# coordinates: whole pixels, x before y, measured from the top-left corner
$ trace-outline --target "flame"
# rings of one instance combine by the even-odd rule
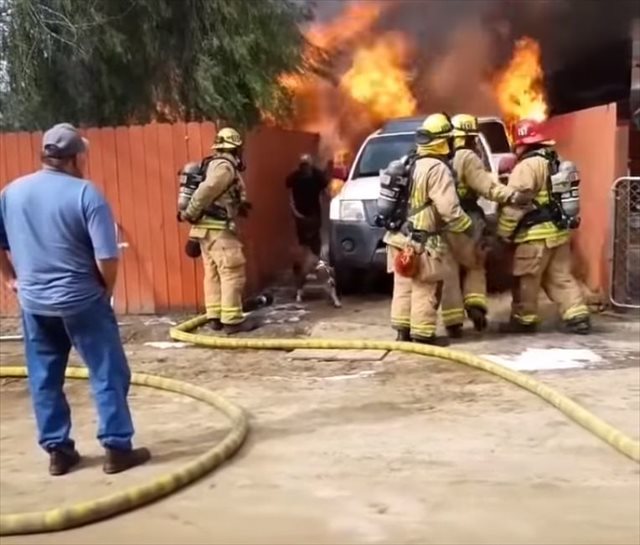
[[[373,26],[377,22],[384,10],[390,6],[388,2],[376,1],[353,1],[346,3],[339,17],[325,24],[317,23],[311,26],[306,34],[307,39],[314,45],[330,52],[335,52],[348,46],[352,46],[364,35],[368,34]]]
[[[328,189],[329,195],[332,199],[339,194],[341,190],[344,185],[344,180],[337,178],[333,178],[330,183]]]
[[[396,33],[387,33],[375,41],[368,47],[364,47],[356,51],[351,68],[342,76],[340,84],[341,88],[356,101],[365,106],[373,119],[378,122],[386,119],[411,115],[416,112],[417,103],[410,88],[410,77],[405,67],[410,56],[410,47],[403,35]]]
[[[281,74],[279,81],[292,95],[294,112],[289,127],[321,134],[320,156],[328,160],[339,150],[355,151],[365,137],[387,119],[437,111],[458,111],[481,115],[499,112],[509,127],[524,117],[544,121],[548,113],[539,43],[527,36],[516,42],[509,64],[496,73],[491,63],[493,38],[483,26],[461,28],[444,52],[437,54],[429,65],[423,64],[417,45],[423,41],[408,34],[380,30],[383,17],[403,3],[389,0],[353,0],[343,2],[340,14],[330,21],[312,23],[304,33],[311,46],[304,55],[310,65],[322,68],[323,76],[310,74]],[[323,63],[316,62],[317,48],[322,48]]]
[[[354,0],[345,4],[339,16],[330,22],[312,24],[305,34],[310,44],[323,50],[330,60],[331,80],[312,75],[282,74],[278,80],[293,96],[294,116],[293,125],[298,129],[320,133],[322,137],[321,156],[331,157],[336,150],[354,148],[368,132],[375,129],[385,119],[413,113],[416,108],[416,102],[411,95],[406,67],[410,59],[411,49],[408,39],[399,34],[390,33],[376,34],[374,27],[384,12],[393,6],[394,2]],[[311,48],[305,55],[309,61],[313,58]]]
[[[516,42],[511,60],[504,70],[499,73],[495,81],[494,90],[500,109],[505,120],[509,125],[523,119],[530,119],[543,122],[548,116],[548,107],[544,87],[544,75],[541,63],[541,53],[539,43],[529,37],[524,37]]]

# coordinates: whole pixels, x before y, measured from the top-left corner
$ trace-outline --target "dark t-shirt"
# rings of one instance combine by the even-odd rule
[[[298,212],[306,216],[319,216],[321,212],[320,196],[322,192],[328,185],[328,179],[321,170],[314,167],[308,175],[304,174],[299,170],[296,170],[287,177],[286,184],[287,188],[292,191],[294,204]]]

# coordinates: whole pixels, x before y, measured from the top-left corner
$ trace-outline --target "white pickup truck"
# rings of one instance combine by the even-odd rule
[[[348,177],[339,194],[334,197],[330,204],[330,232],[329,241],[330,261],[336,272],[338,287],[344,291],[349,289],[364,272],[383,271],[386,266],[386,251],[383,243],[384,229],[374,225],[377,212],[377,200],[380,188],[379,171],[384,168],[393,160],[399,159],[415,146],[415,133],[425,117],[414,117],[391,120],[380,129],[368,136],[361,146],[351,167]],[[498,117],[479,117],[479,123],[481,132],[480,139],[482,157],[486,167],[505,181],[508,172],[515,162],[515,156],[512,152],[504,123]],[[496,203],[480,199],[480,204],[488,216],[495,215]]]

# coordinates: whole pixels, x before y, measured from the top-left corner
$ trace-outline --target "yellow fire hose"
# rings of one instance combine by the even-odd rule
[[[208,473],[236,452],[244,440],[248,431],[247,417],[241,409],[210,391],[178,381],[149,375],[133,374],[132,383],[187,395],[219,409],[229,417],[233,426],[223,441],[192,462],[145,485],[137,486],[110,496],[48,511],[0,516],[0,535],[28,534],[64,530],[94,522],[141,506],[172,493]],[[388,341],[376,341],[300,339],[227,338],[190,333],[208,320],[205,316],[198,316],[170,329],[170,337],[175,340],[218,349],[289,350],[302,348],[325,349],[363,349],[393,350],[440,358],[459,363],[491,373],[531,392],[549,403],[571,419],[627,457],[640,463],[640,443],[599,418],[559,392],[527,375],[464,352],[425,345]],[[20,367],[0,367],[0,377],[26,377],[26,369]],[[69,368],[66,376],[70,378],[87,378],[87,370],[80,368]]]
[[[229,458],[240,448],[246,437],[249,429],[247,416],[241,408],[209,390],[180,381],[149,375],[135,373],[131,376],[133,384],[185,395],[212,406],[226,415],[231,423],[231,428],[222,441],[191,462],[170,473],[158,477],[146,484],[138,485],[108,496],[46,511],[0,515],[0,536],[49,532],[64,530],[95,522],[144,505],[168,495],[204,476]],[[0,367],[0,378],[25,378],[27,373],[25,367]],[[87,369],[71,367],[66,370],[66,377],[73,379],[87,379]]]
[[[621,453],[635,461],[640,463],[640,442],[631,438],[556,390],[525,374],[462,351],[407,342],[344,340],[304,339],[228,338],[194,334],[190,332],[207,322],[206,316],[199,316],[178,325],[170,330],[170,337],[175,340],[219,349],[288,350],[307,348],[319,349],[392,350],[439,358],[459,363],[488,372],[533,393],[547,402],[571,419]]]

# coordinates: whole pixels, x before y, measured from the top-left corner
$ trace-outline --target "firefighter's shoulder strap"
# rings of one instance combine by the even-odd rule
[[[219,194],[210,201],[213,203],[229,192],[236,184],[238,180],[237,170],[237,166],[231,160],[226,157],[218,156],[214,155],[210,155],[205,157],[202,161],[200,166],[201,172],[203,179],[206,179],[207,171],[210,165],[214,160],[228,163],[232,167],[234,174],[234,178],[232,182]]]
[[[547,198],[544,204],[538,202],[535,197],[533,201],[534,209],[528,212],[522,217],[512,234],[512,239],[521,231],[545,222],[554,221],[553,206],[552,200],[553,198],[551,176],[557,172],[559,164],[559,159],[555,150],[548,148],[533,150],[524,154],[521,159],[521,161],[531,158],[540,157],[547,161],[547,176],[545,182],[544,189],[547,193]],[[542,188],[538,194],[543,190]]]
[[[413,184],[415,167],[418,160],[427,158],[436,160],[446,166],[451,175],[454,179],[454,183],[457,183],[455,172],[451,164],[441,156],[433,155],[427,155],[419,156],[416,154],[413,159],[410,170],[410,195],[413,191]],[[417,206],[409,209],[408,216],[413,216],[421,212],[433,204],[432,200],[428,195],[424,202]]]

